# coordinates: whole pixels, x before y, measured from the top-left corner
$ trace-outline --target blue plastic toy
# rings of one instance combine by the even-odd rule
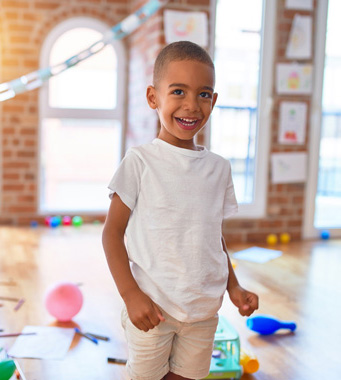
[[[280,329],[288,329],[294,331],[297,326],[295,322],[282,321],[272,316],[266,315],[257,315],[247,319],[246,323],[248,328],[262,335],[269,335],[274,333]]]
[[[320,235],[322,240],[328,240],[330,237],[330,232],[328,230],[325,230],[321,231]]]
[[[212,356],[209,375],[204,379],[240,379],[242,372],[240,364],[240,345],[239,336],[237,332],[228,322],[224,317],[220,316],[219,321],[215,335],[213,355]]]

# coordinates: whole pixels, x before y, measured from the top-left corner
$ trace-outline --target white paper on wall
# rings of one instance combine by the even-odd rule
[[[305,144],[306,131],[307,109],[307,104],[303,102],[290,102],[284,101],[280,103],[279,116],[279,127],[278,142],[282,144]]]
[[[307,10],[313,10],[313,0],[286,0],[286,8],[288,9]]]
[[[311,94],[312,90],[312,80],[313,66],[310,64],[286,63],[279,63],[276,67],[276,89],[278,94]]]
[[[165,10],[164,13],[164,21],[165,35],[166,43],[168,44],[173,42],[185,40],[193,42],[203,47],[208,47],[208,25],[207,14],[203,12],[185,12],[181,11]]]
[[[306,181],[307,173],[307,153],[303,152],[290,152],[286,153],[274,153],[271,155],[272,171],[272,183],[276,184],[285,183],[301,183]]]
[[[311,59],[312,31],[312,16],[304,16],[296,14],[293,20],[288,43],[286,51],[286,57],[290,59]]]

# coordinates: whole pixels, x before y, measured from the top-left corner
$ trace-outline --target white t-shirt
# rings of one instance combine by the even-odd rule
[[[215,315],[220,308],[227,284],[228,274],[227,257],[222,248],[221,233],[223,219],[229,217],[237,212],[237,207],[231,175],[230,162],[202,147],[197,151],[180,148],[156,138],[152,143],[129,149],[109,185],[110,197],[116,192],[131,211],[126,231],[127,249],[133,275],[139,286],[151,299],[169,314],[180,321],[193,322],[207,319]]]

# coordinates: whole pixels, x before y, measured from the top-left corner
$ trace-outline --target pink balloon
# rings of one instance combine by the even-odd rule
[[[55,317],[59,321],[64,322],[69,321],[79,312],[82,306],[83,302],[83,296],[78,286],[72,283],[66,282],[60,282],[55,284],[48,289],[45,296],[45,304],[46,308],[51,315]]]

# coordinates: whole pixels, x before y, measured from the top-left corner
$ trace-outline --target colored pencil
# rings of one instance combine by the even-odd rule
[[[81,332],[80,329],[76,328],[75,329],[76,333],[77,333],[82,336],[86,338],[96,344],[98,344],[98,342],[96,338],[92,337],[92,336]]]
[[[88,332],[86,334],[100,340],[107,341],[111,340],[110,339],[109,337],[103,336],[96,334]]]
[[[121,359],[108,357],[107,359],[108,363],[121,364],[126,364],[127,360],[125,359]]]
[[[11,337],[15,337],[23,335],[35,335],[38,333],[34,332],[29,332],[31,333],[16,333],[4,334],[0,334],[0,338]]]
[[[6,297],[0,296],[0,300],[9,301],[18,302],[22,299],[11,297]]]
[[[20,299],[14,309],[15,311],[19,310],[21,306],[22,306],[25,301],[25,299],[23,298],[21,299]]]

